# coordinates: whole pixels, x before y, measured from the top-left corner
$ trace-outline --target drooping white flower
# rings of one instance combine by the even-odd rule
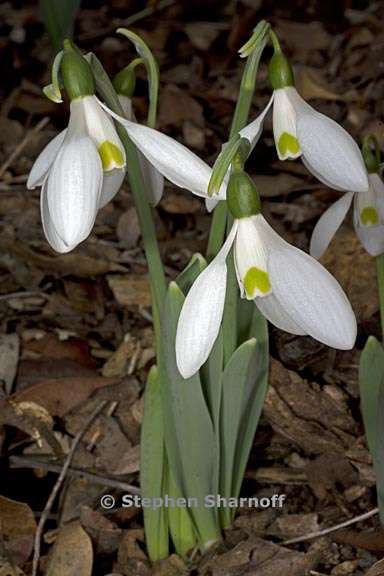
[[[341,350],[353,348],[356,336],[356,320],[348,300],[339,284],[327,270],[309,255],[287,243],[272,229],[261,214],[236,219],[226,241],[218,255],[199,276],[187,294],[179,319],[176,340],[176,357],[179,370],[185,379],[194,374],[207,359],[219,332],[224,307],[227,277],[226,259],[233,244],[237,279],[242,296],[253,301],[265,317],[278,328],[294,334],[302,335],[307,334],[327,345]]]
[[[28,179],[27,186],[30,190],[41,185],[41,211],[43,228],[48,241],[57,252],[64,253],[73,249],[90,234],[98,211],[102,207],[113,197],[120,187],[125,174],[125,152],[117,133],[112,120],[100,106],[95,96],[88,95],[72,100],[70,107],[69,127],[53,139],[37,158]]]
[[[369,187],[368,192],[360,193],[347,192],[326,210],[318,221],[313,231],[310,244],[310,252],[313,257],[320,258],[325,251],[344,219],[353,201],[353,220],[356,233],[364,247],[370,255],[377,256],[384,253],[384,184],[380,177],[377,173],[368,173]]]
[[[344,191],[367,192],[369,185],[362,155],[356,143],[352,138],[338,123],[317,111],[306,102],[298,93],[294,85],[293,72],[287,59],[280,53],[276,53],[273,57],[270,64],[269,76],[274,89],[273,96],[273,130],[275,143],[278,155],[281,160],[292,159],[300,157],[307,168],[314,176],[329,187]],[[239,133],[252,142],[255,136],[260,133],[260,127],[252,123]]]

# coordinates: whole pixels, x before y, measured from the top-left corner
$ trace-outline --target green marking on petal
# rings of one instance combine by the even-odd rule
[[[282,157],[283,156],[296,155],[300,153],[301,151],[299,143],[296,137],[286,132],[283,132],[280,137],[278,143],[278,149]]]
[[[244,278],[243,283],[247,296],[254,297],[255,291],[258,290],[263,294],[267,294],[271,290],[271,286],[269,278],[268,273],[256,267],[251,267],[247,272]]]
[[[360,213],[360,218],[363,225],[368,227],[371,226],[377,225],[379,222],[379,218],[378,213],[375,207],[371,206],[370,206],[363,208],[363,209]]]
[[[98,149],[99,154],[101,158],[104,171],[108,171],[116,168],[120,168],[124,166],[124,157],[121,150],[116,145],[109,141],[104,141],[102,145]]]

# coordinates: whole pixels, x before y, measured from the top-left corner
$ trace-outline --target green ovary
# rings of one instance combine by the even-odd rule
[[[299,143],[296,137],[286,132],[283,132],[280,137],[278,143],[278,149],[281,155],[281,156],[296,155],[300,153],[301,151]]]
[[[104,171],[108,171],[116,168],[120,168],[124,166],[124,158],[122,153],[118,146],[109,141],[104,141],[102,145],[98,149],[99,154],[101,158]]]
[[[247,272],[243,280],[243,283],[247,296],[253,299],[256,289],[263,294],[267,294],[271,290],[271,286],[269,278],[268,273],[256,267],[251,267]]]
[[[360,217],[361,221],[362,224],[367,227],[377,225],[379,222],[379,217],[376,208],[372,207],[373,206],[369,206],[364,208],[363,209],[360,213]]]

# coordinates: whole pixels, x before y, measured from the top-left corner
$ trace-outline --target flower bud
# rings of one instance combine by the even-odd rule
[[[95,91],[93,78],[90,66],[83,56],[74,49],[70,41],[66,40],[64,42],[64,53],[62,59],[60,68],[63,80],[64,86],[68,96],[71,101],[86,96],[93,95]]]
[[[288,60],[282,52],[276,52],[271,59],[268,68],[268,74],[270,82],[274,90],[291,86],[294,86],[294,77],[293,70]]]
[[[227,205],[230,212],[235,219],[239,219],[255,215],[260,213],[260,198],[257,190],[255,184],[248,174],[241,170],[231,173],[227,190]]]
[[[125,96],[131,99],[134,93],[136,84],[136,76],[133,68],[129,65],[128,65],[118,73],[115,76],[113,80],[113,85],[117,94],[120,95]]]
[[[380,160],[381,162],[379,146],[375,137],[371,135],[364,138],[362,148],[362,153],[365,165],[368,173],[379,173],[380,169]]]

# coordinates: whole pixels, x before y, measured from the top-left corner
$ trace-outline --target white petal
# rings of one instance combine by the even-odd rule
[[[130,120],[136,121],[136,120],[133,113],[132,104],[132,100],[126,96],[124,95],[119,94],[118,97],[119,101],[124,113],[125,117]]]
[[[110,202],[116,194],[120,189],[125,177],[126,172],[124,168],[121,170],[114,170],[109,172],[105,172],[103,178],[103,183],[101,192],[99,200],[99,204],[98,208],[100,209]]]
[[[216,207],[220,200],[220,198],[218,198],[215,196],[213,197],[207,197],[205,200],[205,202],[206,208],[208,212],[212,212]]]
[[[121,117],[108,109],[103,103],[100,103],[111,115],[125,127],[129,136],[137,147],[154,167],[169,180],[174,184],[182,188],[186,188],[198,196],[207,197],[208,186],[212,171],[210,167],[194,153],[177,141],[157,130],[133,122]],[[225,188],[223,185],[217,198],[225,198]]]
[[[346,193],[328,208],[322,215],[318,221],[313,231],[310,243],[310,253],[314,258],[319,259],[326,250],[332,239],[345,217],[351,204],[354,194],[353,192]]]
[[[317,179],[328,187],[337,190],[341,192],[345,192],[345,188],[338,186],[335,185],[332,181],[327,179],[327,177],[322,174],[318,173],[314,168],[315,167],[311,166],[304,156],[301,156],[301,159],[304,165],[311,174]]]
[[[112,120],[99,104],[99,102],[95,96],[86,96],[86,97],[76,100],[71,103],[71,113],[74,106],[81,106],[82,108],[88,133],[98,149],[107,142],[116,146],[120,153],[121,157],[121,161],[113,161],[107,170],[118,169],[125,165],[125,150],[117,133],[116,129]]]
[[[176,357],[178,369],[184,378],[188,378],[198,371],[208,357],[218,335],[223,313],[226,292],[227,270],[226,259],[233,243],[236,233],[237,226],[236,220],[226,241],[218,254],[208,266],[198,277],[188,293],[182,308],[178,323],[176,338]]]
[[[47,201],[49,213],[57,233],[66,245],[72,248],[87,237],[91,231],[98,209],[103,179],[103,174],[101,160],[93,142],[86,136],[75,135],[66,139],[56,157],[49,174],[47,184]]]
[[[73,246],[69,246],[65,244],[58,234],[53,224],[49,211],[47,199],[47,180],[43,183],[40,197],[40,201],[41,215],[43,230],[47,240],[51,246],[56,252],[60,253],[64,253],[68,252],[72,250]]]
[[[258,215],[253,217],[239,219],[237,233],[234,246],[235,266],[238,281],[242,296],[252,300],[257,296],[265,296],[270,290],[270,285],[267,270],[267,248],[260,236],[258,231],[257,222],[262,216]],[[262,277],[259,282],[252,282],[247,284],[247,278],[253,271]]]
[[[156,206],[161,199],[163,194],[164,188],[164,177],[147,159],[139,150],[138,152],[138,156],[141,169],[148,202],[153,206]]]
[[[315,110],[303,101],[298,93],[294,100],[294,104],[297,116],[297,136],[308,168],[323,182],[337,189],[356,192],[363,192],[368,190],[368,182],[367,173],[361,153],[356,143],[352,138],[341,126],[331,119]]]
[[[274,295],[290,318],[306,333],[324,344],[339,349],[349,349],[353,347],[357,330],[355,317],[349,302],[341,287],[329,272],[318,262],[310,256],[282,241],[280,247],[271,251],[268,262],[268,267]]]
[[[305,335],[306,333],[303,329],[298,326],[287,313],[286,311],[279,302],[273,293],[272,293],[264,297],[259,297],[255,299],[255,304],[266,319],[278,328],[292,334]]]
[[[27,189],[32,189],[38,186],[42,186],[48,172],[64,140],[67,130],[63,130],[49,142],[47,146],[44,148],[35,161],[28,178],[27,185]]]
[[[370,188],[374,191],[376,199],[376,205],[380,215],[380,219],[384,222],[384,183],[380,177],[378,173],[372,173],[368,175],[370,186]]]
[[[298,157],[302,154],[297,138],[297,125],[296,110],[292,102],[292,100],[297,93],[295,87],[286,87],[274,91],[273,120],[273,130],[276,149],[280,160],[293,159]],[[283,150],[281,148],[281,138],[291,139],[291,148],[287,147]]]
[[[273,93],[264,110],[249,124],[242,129],[241,129],[239,133],[241,137],[248,139],[251,145],[252,151],[259,139],[261,135],[263,128],[264,119],[272,104],[274,96]]]

